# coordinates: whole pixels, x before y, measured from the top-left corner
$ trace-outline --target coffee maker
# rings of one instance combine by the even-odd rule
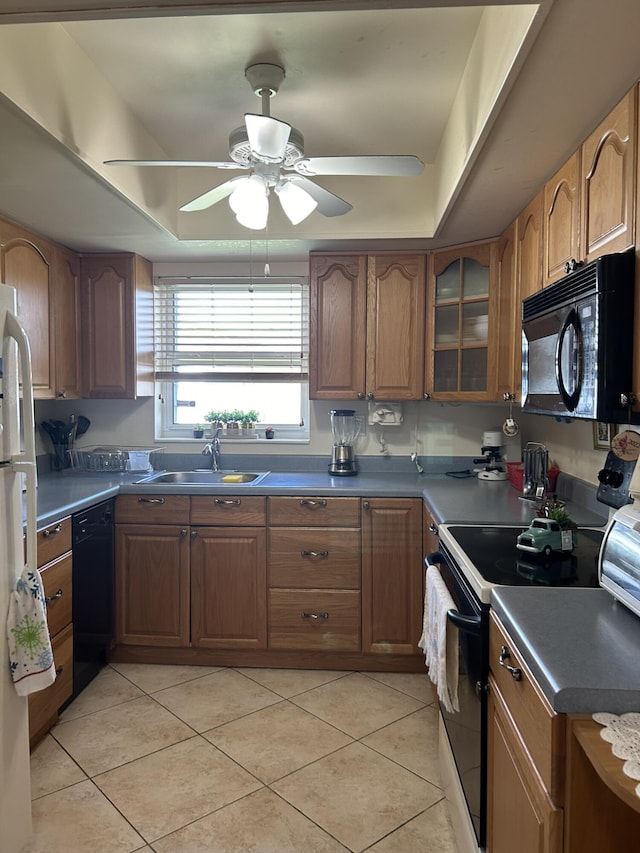
[[[329,474],[333,476],[348,476],[355,475],[357,471],[353,445],[360,432],[361,426],[361,419],[355,415],[355,410],[345,409],[337,409],[330,412],[333,441],[331,460],[328,467]]]
[[[485,464],[487,467],[477,471],[478,478],[483,480],[498,481],[503,481],[507,479],[507,471],[503,461],[502,433],[499,430],[483,432],[483,444],[481,448],[483,456],[473,460],[475,464]]]

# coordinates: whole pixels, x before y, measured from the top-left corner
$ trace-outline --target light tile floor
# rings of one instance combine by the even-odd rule
[[[427,674],[370,673],[116,664],[107,666],[72,705],[32,755],[33,841],[24,853],[129,853],[148,850],[157,853],[351,853],[457,853],[439,777],[437,750],[437,714]]]

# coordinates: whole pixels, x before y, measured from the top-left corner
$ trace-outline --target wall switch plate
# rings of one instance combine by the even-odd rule
[[[368,405],[368,425],[398,426],[403,423],[402,408],[401,403],[371,401]]]

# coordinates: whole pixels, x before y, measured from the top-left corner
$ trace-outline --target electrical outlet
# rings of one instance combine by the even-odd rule
[[[403,420],[402,413],[402,407],[400,403],[386,402],[379,402],[375,401],[368,404],[368,421],[369,425],[397,426],[401,425]]]

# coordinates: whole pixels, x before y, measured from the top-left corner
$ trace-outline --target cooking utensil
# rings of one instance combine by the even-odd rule
[[[76,430],[75,435],[76,439],[81,436],[85,434],[91,425],[91,421],[86,417],[78,414],[77,419]]]

